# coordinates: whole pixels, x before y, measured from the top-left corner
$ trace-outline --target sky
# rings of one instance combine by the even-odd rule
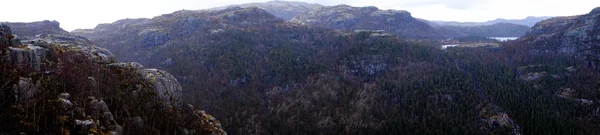
[[[184,9],[190,10],[203,9],[233,4],[237,4],[255,2],[265,2],[271,0],[13,0],[7,5],[3,5],[2,9],[5,13],[0,16],[0,22],[28,22],[46,20],[55,20],[61,22],[61,27],[68,31],[84,28],[94,28],[97,24],[104,23],[111,23],[118,20],[128,18],[151,18],[158,15],[165,14]],[[522,19],[528,16],[567,16],[585,14],[589,12],[596,7],[600,7],[600,0],[296,0],[301,2],[316,3],[330,6],[341,4],[345,4],[353,6],[375,6],[381,9],[389,9],[406,10],[412,13],[413,17],[421,18],[429,20],[454,21],[465,22],[482,22],[498,18],[513,19]]]

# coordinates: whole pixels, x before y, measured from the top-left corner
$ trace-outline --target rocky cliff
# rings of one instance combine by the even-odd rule
[[[111,52],[105,49],[94,46],[86,39],[66,34],[63,30],[58,27],[58,22],[43,21],[34,23],[22,23],[0,24],[0,98],[2,102],[1,106],[4,111],[0,113],[0,134],[225,134],[218,121],[203,111],[195,109],[190,105],[185,105],[181,100],[182,90],[181,86],[173,76],[166,72],[155,69],[145,69],[139,63],[122,63],[115,60]],[[19,33],[25,36],[21,39],[17,39],[12,33]],[[12,24],[16,27],[11,29]]]
[[[14,29],[18,31],[14,31],[13,35],[17,35],[18,37],[27,38],[34,38],[36,35],[44,33],[45,34],[65,34],[69,33],[61,28],[60,27],[60,23],[56,21],[54,21],[44,20],[44,21],[25,23],[7,23],[12,27],[10,28]]]
[[[410,12],[399,10],[380,10],[375,7],[353,7],[346,5],[340,5],[336,6],[319,8],[307,13],[301,14],[291,20],[291,22],[335,29],[350,30],[383,30],[387,32],[392,33],[400,37],[415,38],[438,38],[442,36],[434,29],[427,24],[412,17]]]
[[[527,34],[520,39],[529,49],[531,54],[546,55],[557,55],[555,54],[571,55],[588,62],[590,66],[598,67],[598,65],[600,58],[599,51],[600,53],[600,8],[596,8],[589,13],[584,15],[564,17],[555,17],[538,23],[526,33]]]

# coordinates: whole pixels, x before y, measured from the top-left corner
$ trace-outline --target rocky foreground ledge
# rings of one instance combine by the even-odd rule
[[[167,72],[155,69],[146,69],[136,62],[124,63],[116,61],[108,50],[91,45],[87,39],[66,34],[41,34],[25,39],[20,39],[14,35],[8,24],[0,24],[0,106],[3,110],[0,114],[0,134],[169,134],[226,134],[218,120],[201,110],[196,109],[191,105],[186,105],[181,101],[182,91],[181,86],[175,78]]]

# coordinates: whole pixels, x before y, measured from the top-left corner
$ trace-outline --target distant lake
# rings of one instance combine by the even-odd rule
[[[460,45],[457,44],[452,44],[448,45],[442,45],[441,49],[446,49],[450,47],[456,47]]]
[[[518,39],[520,37],[488,37],[488,38],[497,40],[501,42],[508,41],[510,41]]]

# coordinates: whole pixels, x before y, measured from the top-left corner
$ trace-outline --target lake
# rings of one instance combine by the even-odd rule
[[[497,40],[501,42],[508,41],[510,41],[518,39],[520,37],[488,37],[488,38]]]

